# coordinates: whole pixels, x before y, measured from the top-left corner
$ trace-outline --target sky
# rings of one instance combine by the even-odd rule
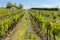
[[[21,3],[22,5],[23,3],[24,8],[28,8],[35,7],[49,7],[47,8],[54,7],[59,7],[60,5],[60,0],[1,0],[0,3],[0,7],[5,7],[7,3],[8,2],[12,2],[13,4],[16,3],[17,5]]]

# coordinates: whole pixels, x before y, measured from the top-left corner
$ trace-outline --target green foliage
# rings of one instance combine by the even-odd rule
[[[23,9],[23,4],[19,4],[19,6],[16,5],[16,3],[12,4],[11,2],[8,2],[6,6],[6,8],[10,9],[11,8],[13,7],[19,9]]]
[[[4,27],[2,23],[0,23],[0,35],[1,37],[4,33]]]
[[[54,11],[58,11],[60,9],[56,8],[32,8],[30,9],[39,10],[45,10]]]
[[[51,30],[53,26],[53,23],[49,21],[48,20],[45,24],[46,29]]]
[[[6,33],[5,32],[9,31],[8,30],[11,26],[12,25],[18,21],[24,13],[23,11],[25,10],[17,10],[19,9],[14,10],[13,16],[11,10],[9,9],[1,9],[0,11],[2,12],[0,14],[3,14],[3,16],[0,16],[1,17],[4,19],[2,19],[0,18],[1,22],[0,23],[0,36],[2,36]],[[22,12],[22,14],[21,14],[17,12]],[[4,10],[4,14],[3,12]],[[9,18],[6,18],[7,17]]]
[[[18,8],[15,2],[13,6],[13,7]]]
[[[45,19],[41,17],[38,17],[38,22],[40,23],[44,23],[45,21]]]
[[[19,4],[19,9],[23,9],[23,5],[21,4]]]
[[[13,6],[11,2],[8,2],[6,8],[12,8],[12,6]]]
[[[34,20],[36,20],[36,22],[38,22],[39,25],[40,23],[45,23],[41,25],[44,25],[45,30],[46,29],[47,32],[47,35],[51,35],[52,36],[53,35],[54,38],[54,40],[56,40],[56,37],[55,36],[60,36],[60,22],[56,20],[60,20],[60,16],[59,15],[60,13],[58,11],[49,11],[49,10],[48,11],[47,10],[40,10],[40,15],[39,15],[39,10],[31,10],[31,11],[29,11],[31,15],[34,18]],[[42,14],[44,14],[42,15]],[[51,35],[51,34],[53,34]],[[55,21],[55,22],[54,22]],[[49,36],[48,37],[49,37]]]
[[[53,35],[60,36],[60,25],[57,25],[53,28],[52,33]]]

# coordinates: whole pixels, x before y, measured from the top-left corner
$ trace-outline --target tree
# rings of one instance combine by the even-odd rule
[[[15,4],[17,3],[14,3],[13,7],[17,8],[19,7]]]
[[[11,2],[8,2],[6,8],[11,8],[13,6]]]
[[[23,7],[23,5],[21,4],[19,4],[19,9],[22,9]]]

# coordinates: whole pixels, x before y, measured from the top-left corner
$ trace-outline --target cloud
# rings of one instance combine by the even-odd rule
[[[48,7],[46,8],[54,7],[51,5],[43,5],[43,7]]]
[[[45,7],[49,6],[51,5],[42,5]]]
[[[44,5],[41,7],[49,8],[53,8],[57,7],[60,8],[60,6],[58,5]]]

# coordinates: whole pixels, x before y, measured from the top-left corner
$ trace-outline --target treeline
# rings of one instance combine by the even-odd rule
[[[12,4],[11,2],[8,2],[6,6],[6,8],[10,9],[11,8],[13,7],[19,9],[23,9],[23,4],[19,4],[17,5],[16,3]]]
[[[52,11],[50,10],[54,11],[58,11],[60,9],[56,8],[32,8],[30,9],[39,10],[49,10]]]

